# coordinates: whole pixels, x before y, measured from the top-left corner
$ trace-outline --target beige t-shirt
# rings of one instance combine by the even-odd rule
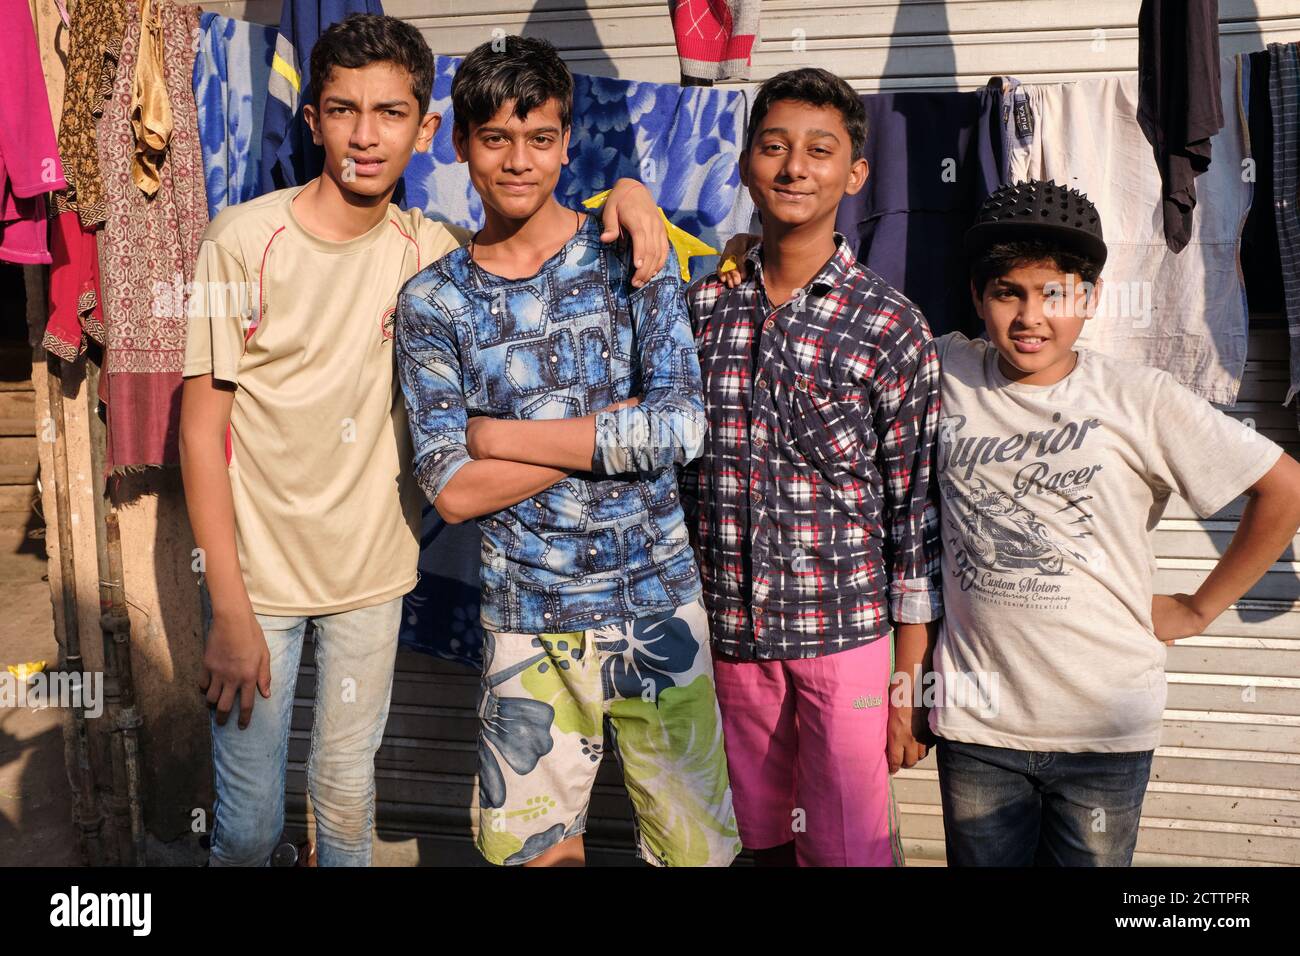
[[[1219,511],[1264,475],[1278,460],[1282,449],[1190,392],[1167,373],[1080,348],[1072,373],[1052,386],[1011,383],[999,370],[994,346],[953,333],[938,340],[943,390],[937,452],[942,521],[944,617],[935,654],[936,698],[930,726],[939,736],[957,741],[1024,750],[1113,753],[1155,749],[1166,697],[1165,646],[1155,638],[1150,615],[1156,562],[1151,537],[1172,492],[1182,496],[1202,518]]]
[[[307,233],[291,212],[291,202],[303,186],[275,192],[220,212],[204,233],[189,301],[185,376],[207,374],[237,385],[231,416],[229,476],[233,493],[238,554],[253,610],[268,615],[328,614],[373,605],[406,593],[415,585],[422,497],[410,471],[413,458],[404,407],[395,373],[392,334],[396,298],[407,278],[464,242],[464,232],[390,205],[386,218],[362,236],[339,243]]]

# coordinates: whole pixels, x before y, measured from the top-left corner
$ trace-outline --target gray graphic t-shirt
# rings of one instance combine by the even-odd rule
[[[1012,383],[998,369],[996,348],[955,333],[937,340],[942,370],[942,406],[937,451],[942,520],[945,617],[936,648],[931,727],[942,738],[1027,751],[1122,752],[1156,748],[1166,696],[1165,646],[1153,635],[1151,609],[1156,564],[1151,536],[1171,494],[1181,495],[1202,518],[1221,510],[1267,472],[1282,453],[1276,444],[1195,396],[1166,373],[1080,348],[1073,372],[1053,386]]]

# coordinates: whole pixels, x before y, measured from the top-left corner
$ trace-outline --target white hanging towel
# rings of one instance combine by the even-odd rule
[[[1235,404],[1246,360],[1248,316],[1244,282],[1239,262],[1240,235],[1251,204],[1253,184],[1246,159],[1245,113],[1240,59],[1226,57],[1222,65],[1223,129],[1213,138],[1211,167],[1199,177],[1191,241],[1178,255],[1168,249],[1163,232],[1160,178],[1151,147],[1137,124],[1138,78],[1137,73],[1069,83],[1024,85],[1033,114],[1033,141],[1028,147],[1010,151],[1011,180],[1051,179],[1084,191],[1100,210],[1108,254],[1098,315],[1087,323],[1079,341],[1085,347],[1166,370],[1187,387],[1213,403]]]

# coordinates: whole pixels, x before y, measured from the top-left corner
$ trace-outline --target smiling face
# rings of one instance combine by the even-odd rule
[[[568,162],[567,152],[570,131],[563,126],[559,101],[550,98],[521,119],[514,114],[514,100],[506,102],[483,124],[470,124],[465,133],[454,136],[457,159],[467,163],[471,180],[487,208],[509,220],[526,220],[538,211],[553,195],[563,166]]]
[[[427,151],[441,120],[437,112],[421,116],[408,71],[392,63],[380,60],[358,68],[333,67],[318,96],[319,106],[305,105],[304,115],[313,133],[313,141],[325,149],[324,175],[334,181],[345,195],[368,202],[387,202],[414,150]]]
[[[764,222],[792,228],[834,220],[841,199],[859,191],[867,179],[867,161],[855,157],[842,114],[835,107],[814,105],[794,100],[777,100],[771,104],[755,133],[750,148],[740,156],[741,178],[762,214]]]
[[[985,324],[989,339],[999,352],[999,368],[1007,378],[1029,384],[1051,384],[1067,376],[1075,364],[1073,348],[1086,320],[1094,314],[1101,287],[1101,280],[1092,288],[1078,276],[1062,272],[1053,262],[1032,262],[1015,266],[1000,276],[990,279],[981,294],[971,285],[976,309]]]

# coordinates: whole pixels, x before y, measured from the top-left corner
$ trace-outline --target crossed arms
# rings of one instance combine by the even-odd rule
[[[414,441],[417,480],[443,519],[452,524],[502,510],[536,494],[575,472],[606,476],[624,474],[649,475],[696,458],[702,446],[705,419],[698,361],[674,260],[669,262],[654,280],[630,294],[629,307],[636,335],[641,394],[581,417],[530,421],[468,416],[461,385],[463,350],[449,324],[428,301],[404,294],[399,298],[397,340],[399,367]]]

